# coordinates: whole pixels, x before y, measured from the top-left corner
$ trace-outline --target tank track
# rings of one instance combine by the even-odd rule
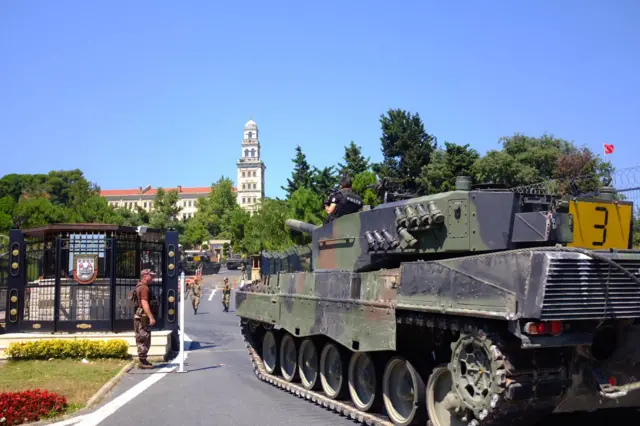
[[[496,426],[508,424],[514,421],[531,424],[545,416],[551,414],[552,409],[545,403],[539,405],[531,400],[519,401],[520,398],[512,399],[523,387],[536,387],[544,384],[545,379],[563,377],[566,373],[561,365],[546,366],[523,365],[515,360],[515,364],[510,363],[512,357],[504,355],[496,345],[503,347],[503,342],[494,341],[495,345],[491,344],[491,339],[481,329],[478,324],[470,324],[469,319],[438,318],[411,312],[398,312],[397,320],[398,324],[461,332],[460,336],[468,337],[472,335],[478,336],[492,353],[493,363],[500,365],[501,375],[493,390],[499,397],[498,406],[482,416],[483,420],[472,420],[470,424],[477,426]],[[321,390],[308,390],[296,383],[289,382],[280,377],[267,372],[257,346],[249,329],[248,320],[240,319],[240,328],[256,375],[258,379],[318,405],[361,424],[380,426],[394,426],[394,424],[386,415],[378,413],[363,412],[354,407],[351,401],[339,401],[331,399],[323,394]],[[432,367],[444,367],[448,362],[440,362]],[[424,420],[426,424],[432,426],[433,422]],[[452,350],[457,345],[452,342]],[[526,351],[529,355],[533,351]]]
[[[342,416],[347,417],[356,422],[370,426],[393,426],[395,425],[383,416],[370,413],[365,413],[358,410],[347,402],[333,400],[322,394],[321,392],[308,390],[297,384],[288,382],[280,377],[267,373],[261,358],[255,349],[253,339],[250,333],[246,331],[245,326],[240,319],[240,326],[254,371],[254,373],[258,379],[275,387],[280,388],[302,399],[305,399],[330,411],[333,411]]]

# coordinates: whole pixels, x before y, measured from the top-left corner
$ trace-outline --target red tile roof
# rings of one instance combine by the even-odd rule
[[[137,189],[123,189],[101,190],[100,195],[104,197],[145,195],[146,196],[150,195],[155,196],[157,193],[157,188],[152,188],[142,193],[142,187]],[[173,190],[177,191],[181,194],[186,194],[209,193],[212,187],[208,186],[206,187],[186,187],[166,188],[162,188],[166,191],[164,192]],[[233,191],[237,193],[237,188],[233,186]]]

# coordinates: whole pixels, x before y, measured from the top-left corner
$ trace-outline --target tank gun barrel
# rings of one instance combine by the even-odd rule
[[[289,228],[299,232],[310,234],[316,229],[318,228],[318,226],[305,222],[293,219],[287,219],[285,223]]]

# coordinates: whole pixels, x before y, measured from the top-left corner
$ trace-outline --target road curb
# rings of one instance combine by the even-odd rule
[[[108,392],[113,388],[126,373],[132,369],[135,364],[136,360],[131,360],[128,364],[123,367],[115,376],[106,383],[89,399],[87,403],[86,408],[90,408],[94,405]]]
[[[51,425],[60,423],[64,423],[70,425],[80,422],[85,415],[89,414],[92,410],[91,408],[109,391],[117,384],[124,374],[131,370],[134,366],[136,361],[132,360],[121,368],[119,372],[100,388],[87,402],[85,407],[72,413],[59,417],[48,419],[46,419],[31,423],[25,423],[21,426],[36,426]],[[76,422],[72,421],[77,418]]]

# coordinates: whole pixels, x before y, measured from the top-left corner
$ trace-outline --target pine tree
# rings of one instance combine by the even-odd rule
[[[423,122],[417,112],[415,115],[401,109],[389,109],[386,116],[382,115],[380,119],[382,133],[381,146],[384,159],[382,163],[372,166],[377,175],[388,179],[407,192],[416,192],[420,186],[418,181],[423,168],[430,163],[432,153],[437,147],[436,138],[425,131]]]
[[[280,187],[287,192],[287,198],[300,187],[312,188],[314,181],[311,167],[307,161],[305,156],[299,144],[296,148],[296,154],[293,160],[294,168],[291,179],[287,179],[287,186]]]
[[[351,141],[349,146],[345,146],[344,164],[338,163],[339,176],[348,175],[353,179],[355,176],[368,170],[370,166],[369,158],[365,158],[361,151],[361,147],[357,145],[352,141]]]

